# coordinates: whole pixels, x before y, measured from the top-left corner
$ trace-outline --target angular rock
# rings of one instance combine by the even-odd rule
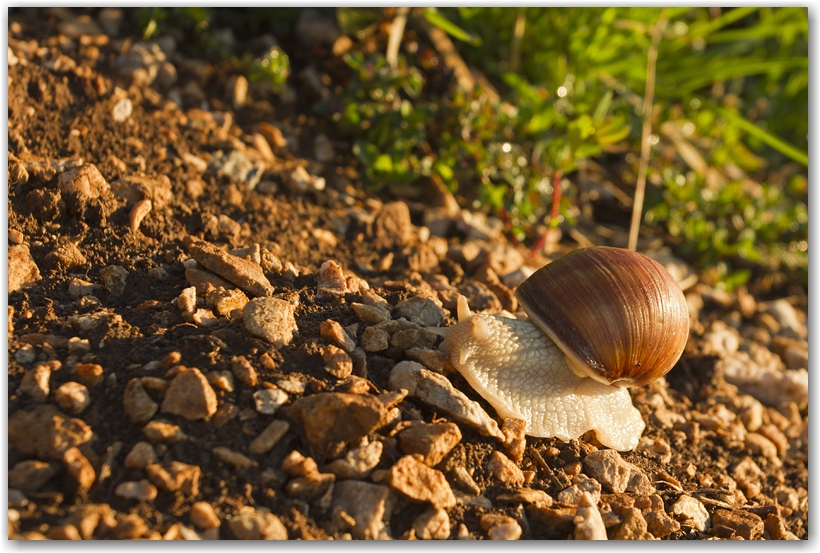
[[[364,329],[360,341],[362,349],[367,352],[376,352],[386,350],[390,340],[390,336],[388,332],[380,328],[373,326]]]
[[[443,320],[445,316],[444,310],[432,300],[428,298],[414,296],[400,302],[396,306],[401,316],[413,322],[422,326],[438,326]]]
[[[320,333],[322,337],[332,341],[334,345],[342,349],[349,354],[353,352],[356,346],[355,342],[345,331],[341,324],[336,321],[328,320],[320,324]]]
[[[199,241],[191,244],[188,249],[189,254],[201,265],[236,285],[245,291],[256,296],[269,296],[275,291],[265,276],[262,267],[252,261],[228,254],[210,243]]]
[[[91,464],[88,460],[80,451],[77,447],[72,447],[64,451],[62,461],[68,471],[75,480],[81,489],[90,489],[96,478],[96,474]]]
[[[248,386],[255,387],[257,383],[257,372],[251,363],[243,356],[237,356],[232,358],[231,363],[232,372],[239,380]]]
[[[332,520],[343,530],[349,530],[353,537],[357,539],[378,539],[389,538],[386,529],[386,524],[390,518],[395,498],[389,487],[360,481],[346,480],[335,483],[333,497],[330,511]]]
[[[736,535],[740,536],[747,540],[757,539],[762,536],[764,528],[763,520],[757,514],[742,510],[737,510],[731,511],[724,509],[718,509],[712,517],[712,524],[715,526],[724,526],[730,528],[735,531]]]
[[[472,426],[485,435],[495,437],[503,441],[505,437],[496,423],[477,402],[471,400],[459,390],[455,389],[446,377],[428,370],[418,363],[413,361],[404,361],[399,363],[392,369],[389,379],[390,388],[394,390],[405,389],[412,395],[439,410],[446,413],[456,420]]]
[[[522,533],[521,525],[513,518],[508,516],[492,513],[481,515],[480,524],[491,540],[518,540]]]
[[[343,458],[337,459],[332,462],[327,466],[327,470],[341,479],[362,479],[368,476],[380,461],[383,449],[383,443],[377,439],[365,445],[350,450]]]
[[[112,296],[118,296],[124,291],[128,275],[128,271],[122,267],[117,265],[104,267],[100,272],[104,287],[109,291]]]
[[[36,403],[43,403],[47,400],[49,392],[49,381],[51,373],[50,367],[45,364],[40,364],[35,367],[26,371],[21,381],[18,391],[26,394],[32,398]]]
[[[266,389],[257,391],[253,395],[256,411],[262,414],[268,415],[272,415],[283,405],[288,401],[289,397],[283,390],[266,388]]]
[[[172,492],[181,490],[184,495],[192,497],[199,495],[199,483],[201,476],[201,470],[199,466],[195,465],[190,465],[175,461],[173,461],[167,465],[153,464],[146,466],[145,472],[149,479],[159,488],[163,490]]]
[[[637,467],[623,460],[617,451],[607,449],[590,453],[584,460],[584,466],[588,475],[598,480],[607,491],[614,493],[622,493],[626,491],[631,493],[646,494],[654,493],[654,488],[646,475]]]
[[[295,401],[289,410],[289,415],[301,424],[310,443],[317,452],[325,452],[329,444],[336,442],[348,442],[362,438],[376,429],[386,414],[386,409],[380,400],[374,396],[331,392],[324,392],[301,398]]]
[[[339,379],[343,379],[351,375],[353,370],[353,361],[345,350],[332,344],[328,344],[323,350],[322,354],[325,370],[333,376]]]
[[[413,240],[413,226],[411,220],[409,208],[405,202],[397,201],[385,204],[373,221],[372,232],[375,247],[389,249],[400,248],[409,245]]]
[[[19,449],[25,456],[35,456],[40,459],[47,460],[61,460],[65,451],[72,447],[81,445],[91,440],[93,433],[91,428],[82,420],[68,417],[51,405],[42,405],[30,411],[20,410],[11,415],[8,422],[8,446]]]
[[[30,253],[28,245],[23,244],[9,246],[8,253],[8,292],[11,293],[19,290],[28,285],[40,280],[41,278],[40,272],[33,258]]]
[[[153,447],[149,442],[141,441],[135,444],[124,460],[124,467],[129,468],[143,469],[148,465],[157,463],[158,459],[155,451]]]
[[[161,408],[161,412],[178,415],[188,420],[195,420],[210,417],[216,412],[218,404],[216,395],[204,375],[197,368],[187,369],[183,368],[179,370],[167,389]]]
[[[521,486],[524,482],[524,475],[520,468],[502,453],[498,451],[493,451],[489,458],[487,465],[488,470],[492,473],[495,478],[504,483],[514,486]]]
[[[63,195],[89,199],[94,199],[109,191],[111,187],[95,166],[91,164],[87,164],[77,168],[65,171],[58,176],[58,187]]]
[[[278,349],[290,343],[298,329],[295,321],[293,305],[286,301],[276,298],[257,298],[248,302],[243,311],[243,319],[245,327],[251,334],[267,341],[272,344]]]
[[[416,538],[424,540],[445,540],[449,538],[451,531],[450,520],[446,510],[439,508],[431,508],[424,512],[415,519],[412,526],[414,530]]]
[[[331,299],[337,297],[343,296],[348,293],[347,283],[341,266],[336,262],[332,260],[328,260],[322,264],[317,275],[317,298],[322,299]]]
[[[449,483],[441,472],[425,465],[410,455],[403,457],[390,468],[385,481],[392,489],[413,500],[431,503],[434,507],[446,509],[455,505],[456,500]]]
[[[423,423],[413,424],[398,434],[399,443],[403,452],[407,454],[419,453],[424,457],[423,462],[430,467],[434,467],[461,441],[462,435],[460,430],[456,424],[447,422],[438,422],[436,423]]]
[[[207,295],[206,300],[206,306],[211,309],[220,316],[229,316],[233,310],[242,310],[249,301],[246,295],[239,289],[231,290],[216,290]]]
[[[389,306],[380,304],[378,305],[368,305],[354,302],[350,304],[352,309],[359,320],[365,323],[377,323],[391,320],[392,316],[390,311]]]
[[[137,424],[144,424],[151,420],[159,406],[148,394],[145,390],[139,378],[133,378],[128,382],[123,398],[123,403],[125,411],[132,423]]]
[[[240,510],[240,514],[228,520],[228,526],[235,537],[240,540],[288,540],[288,535],[287,530],[278,517],[269,512],[255,509],[251,507],[245,507]]]
[[[159,210],[163,210],[173,196],[171,182],[167,175],[160,175],[155,178],[135,175],[128,175],[120,177],[117,181],[112,182],[111,186],[111,190],[116,196],[125,200],[129,207],[143,200],[150,200],[153,208]]]

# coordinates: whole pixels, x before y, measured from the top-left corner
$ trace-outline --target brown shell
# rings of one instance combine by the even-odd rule
[[[638,386],[665,375],[680,358],[689,335],[689,317],[684,295],[675,280],[662,265],[642,254],[619,248],[594,247],[574,251],[539,269],[517,288],[515,295],[532,320],[563,350],[575,372],[603,382],[621,386]]]

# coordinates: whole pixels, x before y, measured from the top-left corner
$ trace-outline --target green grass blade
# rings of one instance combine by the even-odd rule
[[[424,12],[425,17],[429,22],[447,33],[457,39],[468,43],[474,46],[480,46],[482,42],[481,38],[466,32],[461,28],[450,21],[434,8],[426,8]]]
[[[705,105],[708,104],[719,114],[727,120],[789,158],[808,167],[808,156],[807,152],[803,151],[761,128],[757,126],[742,116],[715,105],[704,98],[699,98]]]

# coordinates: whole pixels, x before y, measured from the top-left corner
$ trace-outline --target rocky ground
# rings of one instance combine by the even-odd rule
[[[534,269],[587,242],[623,246],[624,227],[599,225],[582,236],[553,234],[536,253],[506,241],[499,221],[463,209],[447,191],[431,190],[424,202],[363,191],[346,145],[301,104],[317,83],[301,73],[294,97],[266,97],[227,68],[182,55],[168,36],[150,44],[117,32],[117,9],[85,15],[55,9],[9,11],[8,178],[9,299],[8,318],[9,536],[14,539],[368,539],[804,539],[808,537],[807,294],[768,298],[742,291],[732,295],[707,287],[655,237],[642,238],[640,249],[663,261],[685,288],[693,328],[683,357],[666,377],[631,393],[647,425],[636,451],[620,453],[604,448],[592,434],[570,441],[524,437],[514,421],[503,421],[436,349],[442,339],[426,328],[454,324],[456,297],[464,294],[474,312],[519,312],[512,290]],[[412,394],[390,375],[412,374]]]

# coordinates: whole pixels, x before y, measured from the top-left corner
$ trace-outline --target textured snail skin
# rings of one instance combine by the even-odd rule
[[[494,407],[500,416],[518,418],[526,421],[526,434],[536,437],[556,437],[565,441],[576,438],[593,429],[602,445],[621,451],[633,450],[646,426],[625,388],[607,385],[587,377],[578,376],[567,364],[565,355],[538,327],[528,322],[481,313],[471,314],[465,297],[459,297],[458,323],[446,329],[442,350],[450,354],[452,363],[474,389]]]

